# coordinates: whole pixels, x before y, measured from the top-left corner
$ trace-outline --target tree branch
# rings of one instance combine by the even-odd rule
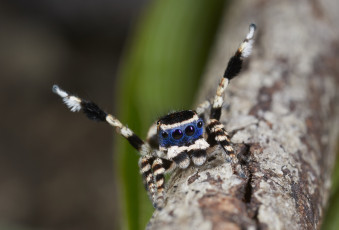
[[[339,15],[333,10],[336,6],[335,0],[317,1],[279,1],[248,0],[234,2],[221,27],[219,38],[206,73],[204,86],[200,94],[201,99],[214,95],[219,76],[221,76],[227,62],[226,51],[233,52],[241,40],[251,22],[256,23],[258,28],[253,54],[249,63],[238,77],[232,81],[225,96],[226,102],[221,120],[232,134],[232,141],[235,145],[242,167],[248,175],[245,179],[233,173],[231,165],[225,162],[221,149],[214,149],[207,163],[201,167],[191,167],[185,170],[176,170],[169,179],[166,206],[162,211],[156,210],[148,226],[149,229],[319,229],[329,193],[330,177],[334,162],[339,120],[338,92],[339,82],[339,54],[338,27]],[[232,42],[226,42],[226,38]]]

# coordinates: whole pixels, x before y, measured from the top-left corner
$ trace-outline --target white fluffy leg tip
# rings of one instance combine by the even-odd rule
[[[52,90],[53,92],[57,94],[61,97],[64,98],[68,96],[68,93],[67,93],[61,89],[60,89],[58,85],[53,85]]]
[[[69,95],[68,93],[60,88],[59,87],[58,85],[53,85],[52,90],[52,91],[60,96],[63,100],[63,101],[72,112],[77,112],[81,110],[81,99],[77,97]]]
[[[253,39],[255,30],[256,30],[256,25],[252,23],[253,24],[250,24],[249,28],[249,32],[246,37],[246,39],[251,40],[249,39]]]

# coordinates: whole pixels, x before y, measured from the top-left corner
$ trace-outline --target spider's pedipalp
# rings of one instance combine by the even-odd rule
[[[169,147],[167,153],[167,157],[171,160],[172,160],[176,163],[178,167],[184,169],[188,167],[190,163],[190,160],[187,151],[186,152],[187,147],[185,146],[180,147],[176,146],[171,146],[173,147]]]
[[[190,156],[191,154],[192,163],[193,161],[194,165],[200,166],[204,164],[206,161],[207,157],[206,150],[198,150],[194,151],[191,151]]]

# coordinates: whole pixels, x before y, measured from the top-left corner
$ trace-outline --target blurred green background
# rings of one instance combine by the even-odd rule
[[[55,82],[64,88],[94,101],[120,119],[142,137],[146,136],[148,127],[160,116],[170,111],[191,108],[219,23],[226,1],[178,0],[149,1],[143,0],[98,0],[94,2],[49,0],[0,0],[0,101],[2,109],[0,124],[0,229],[144,229],[153,209],[144,189],[138,171],[138,154],[127,142],[113,132],[107,125],[90,122],[83,116],[69,112],[57,97],[51,93],[51,87]],[[339,171],[336,169],[330,206],[323,229],[338,229],[339,189]]]

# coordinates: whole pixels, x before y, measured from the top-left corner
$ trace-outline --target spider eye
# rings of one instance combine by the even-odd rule
[[[177,140],[181,138],[183,135],[183,134],[182,130],[178,129],[177,129],[172,133],[172,137]]]
[[[201,121],[200,120],[197,124],[198,128],[201,128],[203,126],[203,122]]]
[[[192,136],[194,134],[195,130],[193,126],[191,125],[189,126],[187,126],[185,130],[185,134],[188,136]]]
[[[166,132],[162,132],[161,134],[163,138],[167,138],[168,137],[168,133]]]

